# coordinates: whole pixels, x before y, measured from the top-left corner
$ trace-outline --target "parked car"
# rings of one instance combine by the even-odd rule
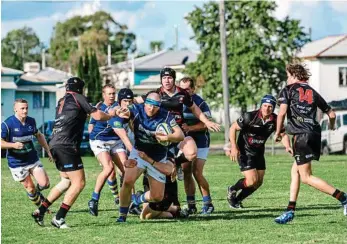
[[[321,139],[322,143],[322,153],[326,155],[332,153],[336,153],[341,152],[345,154],[347,154],[347,110],[343,110],[345,111],[336,111],[336,126],[335,124],[336,129],[334,131],[330,130],[328,130],[328,126],[329,120],[327,115],[325,114],[323,118],[320,123],[322,130],[322,135]]]
[[[86,122],[84,126],[84,129],[82,141],[80,147],[81,156],[82,155],[91,155],[92,153],[89,142],[88,123]],[[48,144],[52,137],[53,128],[54,124],[54,121],[48,121],[44,123],[44,133],[47,143],[48,141]],[[40,157],[42,157],[42,148],[40,144],[38,142],[36,138],[34,138],[34,143],[35,147],[38,152]],[[42,134],[42,124],[38,129]]]

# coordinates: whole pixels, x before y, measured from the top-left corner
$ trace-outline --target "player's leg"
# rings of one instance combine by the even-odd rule
[[[35,179],[37,183],[37,189],[40,191],[47,189],[50,187],[50,183],[49,178],[41,162],[40,161],[35,164],[35,167],[34,167],[30,169],[30,173],[32,174]]]
[[[182,164],[182,168],[184,173],[184,186],[186,195],[186,199],[188,207],[188,210],[190,214],[195,214],[197,211],[196,205],[195,196],[196,191],[195,182],[193,178],[193,163],[188,161]]]
[[[116,165],[121,175],[124,175],[124,164],[127,159],[127,155],[125,150],[123,149],[119,149],[119,148],[114,151],[113,149],[111,152],[111,156],[113,161]],[[114,170],[110,175],[108,178],[107,182],[113,196],[115,200],[115,204],[119,204],[119,200],[118,183],[116,175],[116,170]]]
[[[119,212],[120,214],[118,220],[117,218],[117,222],[125,222],[126,220],[127,215],[129,211],[129,207],[131,202],[131,198],[132,194],[131,193],[135,183],[138,178],[144,171],[144,169],[137,166],[136,166],[132,168],[125,168],[124,180],[120,191],[120,203]],[[133,160],[135,159],[131,158],[127,160]]]
[[[209,149],[210,148],[198,148],[197,157],[197,161],[196,159],[193,163],[193,173],[194,177],[198,184],[200,188],[203,199],[203,203],[204,205],[202,209],[202,213],[205,214],[210,214],[214,211],[214,207],[212,203],[212,199],[210,193],[209,184],[205,177],[204,178],[203,172],[207,157]]]
[[[292,166],[291,173],[290,195],[290,197],[288,205],[284,213],[275,219],[275,222],[280,224],[284,224],[289,222],[293,220],[295,212],[296,206],[296,202],[298,197],[300,186],[300,176],[298,171],[297,164],[295,161]]]
[[[97,177],[93,193],[92,194],[91,200],[88,202],[88,206],[90,214],[94,216],[98,216],[98,203],[102,189],[106,181],[106,180],[113,171],[114,173],[114,165],[111,157],[109,152],[107,151],[99,151],[97,155],[96,156],[98,160],[102,167],[102,170]]]

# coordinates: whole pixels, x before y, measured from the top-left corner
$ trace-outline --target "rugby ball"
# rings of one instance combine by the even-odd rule
[[[173,132],[171,127],[166,123],[162,123],[158,124],[158,125],[156,129],[156,133],[157,132],[167,135],[172,134],[172,132]],[[165,142],[159,142],[161,145],[166,146],[170,145],[171,142],[167,141]]]

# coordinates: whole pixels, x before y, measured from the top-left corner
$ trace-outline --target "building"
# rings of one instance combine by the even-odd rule
[[[100,68],[105,83],[111,83],[116,85],[116,87],[128,87],[132,89],[135,94],[143,94],[150,90],[157,89],[160,85],[160,71],[164,66],[169,66],[175,69],[177,73],[177,80],[184,76],[182,72],[187,64],[191,62],[195,62],[197,59],[197,53],[187,50],[163,50],[158,52],[141,57],[129,60],[109,66],[105,66]]]
[[[347,34],[344,35],[328,36],[322,39],[316,40],[306,44],[297,56],[302,59],[310,70],[312,75],[308,83],[325,98],[329,102],[336,100],[342,100],[347,98]]]
[[[1,67],[1,119],[2,121],[13,114],[13,103],[15,99],[20,98],[26,99],[29,104],[29,116],[34,117],[36,120],[38,128],[44,122],[42,121],[54,120],[56,103],[59,98],[56,95],[65,80],[70,77],[70,74],[64,72],[50,67],[45,68],[41,70],[36,68],[38,63],[35,63],[35,67],[25,66],[29,68],[25,72],[4,67]]]

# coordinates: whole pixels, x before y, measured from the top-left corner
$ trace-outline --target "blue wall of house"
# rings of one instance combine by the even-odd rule
[[[135,71],[135,85],[137,85],[141,84],[141,81],[147,79],[149,76],[161,74],[160,73],[159,71]]]
[[[56,96],[56,92],[49,92],[49,102],[48,107],[43,109],[41,108],[34,108],[33,93],[34,92],[26,91],[16,91],[15,96],[16,97],[11,99],[13,103],[14,99],[21,98],[22,98],[28,101],[29,105],[29,116],[35,118],[37,126],[37,128],[41,126],[43,121],[42,119],[43,115],[42,110],[44,111],[44,121],[53,120],[55,119]]]
[[[1,89],[1,121],[3,121],[8,117],[14,114],[13,109],[13,104],[15,96],[15,90],[13,89]]]

